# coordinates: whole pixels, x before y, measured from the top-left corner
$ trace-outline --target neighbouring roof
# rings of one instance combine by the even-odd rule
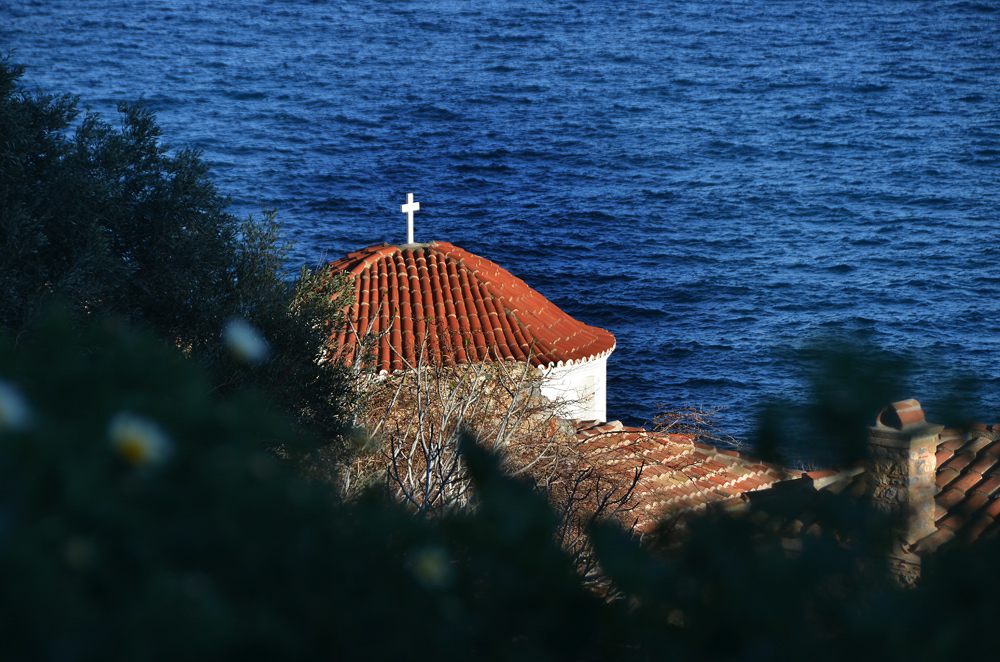
[[[600,424],[592,421],[580,423],[576,438],[582,443],[581,449],[590,461],[625,477],[642,467],[642,472],[634,492],[638,505],[629,515],[636,520],[635,531],[641,534],[651,530],[661,519],[687,516],[705,511],[711,504],[725,508],[744,506],[749,493],[770,487],[778,482],[803,476],[804,472],[760,461],[734,450],[723,450],[710,445],[696,442],[691,435],[671,434],[624,426],[618,421]]]
[[[369,247],[330,263],[332,273],[347,272],[354,278],[354,301],[348,312],[353,329],[336,335],[336,345],[356,359],[359,336],[377,340],[377,346],[370,348],[379,372],[411,369],[421,363],[421,356],[443,365],[499,360],[528,361],[541,368],[582,363],[607,356],[616,346],[612,333],[575,320],[521,280],[496,264],[446,242],[433,243],[398,246],[386,244]]]
[[[768,499],[775,488],[799,491],[800,512],[789,520],[774,524],[786,531],[807,531],[815,522],[810,496],[825,492],[844,494],[859,500],[867,494],[866,477],[862,466],[841,470],[800,471],[758,461],[746,455],[695,442],[689,435],[671,435],[627,427],[616,421],[599,425],[589,422],[576,435],[594,461],[613,456],[606,464],[621,468],[623,475],[643,465],[643,472],[635,491],[639,506],[631,514],[637,518],[636,530],[640,533],[650,530],[660,519],[695,514],[705,510],[712,504],[735,511],[759,499]],[[914,545],[912,550],[920,554],[932,553],[943,545],[955,540],[967,542],[1000,534],[1000,425],[989,427],[977,425],[968,430],[946,429],[941,433],[937,448],[935,531]]]
[[[952,541],[972,542],[980,538],[996,536],[1000,531],[1000,440],[1000,428],[993,430],[980,425],[970,430],[946,429],[940,434],[936,455],[935,531],[910,546],[913,552],[923,555],[930,554]],[[799,485],[781,485],[790,488],[802,489],[801,513],[783,527],[787,531],[808,530],[814,523],[809,493],[816,495],[825,491],[843,494],[855,499],[863,498],[868,492],[865,473],[860,466],[851,471],[838,472],[834,471],[814,472],[802,478]]]
[[[996,535],[1000,530],[1000,446],[998,431],[980,426],[967,432],[951,429],[942,431],[937,452],[936,532],[917,543],[916,552],[932,552],[945,543],[957,538],[969,542],[983,536]]]

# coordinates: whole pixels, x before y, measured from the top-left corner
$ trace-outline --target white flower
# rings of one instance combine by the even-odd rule
[[[4,380],[0,380],[0,431],[9,430],[13,432],[22,431],[29,426],[32,416],[31,410],[26,401],[17,388]]]
[[[109,424],[108,435],[112,446],[131,464],[139,466],[155,466],[167,460],[173,451],[173,444],[167,435],[155,422],[129,412],[120,412],[113,417]]]
[[[238,358],[249,363],[259,363],[266,360],[270,352],[270,348],[267,342],[253,326],[243,319],[233,318],[226,323],[222,333],[223,340],[228,349]]]

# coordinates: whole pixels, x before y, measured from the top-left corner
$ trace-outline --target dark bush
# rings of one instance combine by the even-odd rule
[[[202,361],[211,370],[212,388],[225,393],[253,383],[288,412],[324,431],[328,440],[340,431],[349,405],[343,372],[317,366],[316,358],[338,316],[328,297],[312,297],[291,308],[294,286],[286,280],[282,265],[286,247],[271,211],[241,223],[226,211],[228,200],[216,190],[198,153],[189,149],[169,150],[163,143],[152,113],[139,105],[121,104],[119,130],[92,114],[80,115],[75,98],[28,92],[18,84],[25,69],[0,58],[0,312],[0,330],[14,336],[25,333],[51,299],[68,301],[76,319],[107,314],[155,330],[167,343]],[[270,360],[256,363],[233,359],[218,341],[226,323],[232,319],[246,320],[270,345]],[[340,282],[326,283],[326,294],[335,292]]]
[[[477,657],[499,659],[580,659],[601,644],[605,607],[576,581],[571,560],[554,542],[555,516],[529,488],[501,475],[494,460],[481,451],[468,453],[468,461],[481,488],[481,506],[475,513],[425,520],[374,494],[346,506],[339,503],[325,484],[308,481],[267,450],[275,438],[292,444],[297,433],[255,395],[207,398],[208,381],[197,365],[153,339],[116,324],[71,324],[57,316],[46,320],[16,347],[0,342],[0,628],[0,658],[92,660],[263,659],[402,659]]]

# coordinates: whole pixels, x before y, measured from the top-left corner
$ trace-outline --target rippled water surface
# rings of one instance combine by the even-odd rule
[[[801,397],[803,386],[795,348],[833,334],[909,357],[913,369],[898,395],[918,397],[928,410],[944,400],[955,373],[973,374],[981,385],[966,401],[982,420],[1000,421],[1000,368],[997,361],[1000,277],[1000,5],[990,2],[633,1],[523,2],[436,0],[382,2],[117,0],[0,1],[0,47],[28,66],[27,85],[80,95],[83,103],[112,119],[116,101],[142,99],[155,110],[170,144],[199,147],[240,215],[273,205],[297,244],[293,263],[316,263],[374,243],[405,241],[404,193],[417,193],[417,241],[447,240],[502,264],[579,319],[612,330],[619,344],[609,363],[609,416],[636,423],[652,417],[658,404],[728,406],[721,424],[741,436],[753,427],[755,405],[770,397]]]

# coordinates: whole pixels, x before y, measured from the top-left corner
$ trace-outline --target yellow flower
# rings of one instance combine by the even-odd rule
[[[223,340],[227,348],[239,359],[249,363],[259,363],[266,360],[270,352],[270,347],[254,326],[242,319],[232,318],[226,324],[222,333]]]
[[[31,410],[26,401],[17,389],[12,384],[0,379],[0,431],[8,430],[14,432],[21,431],[27,428],[31,421]]]
[[[154,422],[129,412],[120,412],[113,417],[109,425],[108,434],[112,446],[130,463],[137,466],[153,466],[161,464],[167,460],[173,451],[173,444],[164,431]]]

